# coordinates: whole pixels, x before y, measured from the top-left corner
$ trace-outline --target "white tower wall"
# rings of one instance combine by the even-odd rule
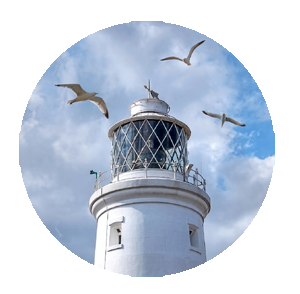
[[[184,271],[200,265],[206,261],[206,257],[203,226],[203,220],[209,211],[210,205],[210,199],[204,191],[193,185],[179,181],[168,179],[133,179],[110,184],[96,191],[92,196],[90,202],[90,208],[97,221],[97,233],[95,255],[95,265],[113,272],[134,276],[147,276],[151,277],[172,274]],[[121,225],[121,244],[110,245],[110,239],[115,225]],[[190,230],[196,230],[191,237]]]

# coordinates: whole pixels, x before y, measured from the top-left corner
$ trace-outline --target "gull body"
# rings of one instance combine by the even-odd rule
[[[221,118],[221,128],[223,126],[226,120],[226,116],[227,114],[226,113],[222,113]]]
[[[99,97],[95,96],[100,93],[92,92],[90,93],[83,90],[79,84],[59,84],[54,86],[70,88],[69,89],[76,95],[76,99],[68,100],[67,103],[71,105],[72,103],[77,102],[84,101],[88,100],[97,105],[104,115],[108,118],[109,118],[107,107],[104,101],[101,97]]]
[[[246,125],[239,122],[229,117],[228,118],[226,113],[222,113],[221,115],[213,113],[207,112],[208,111],[203,111],[203,113],[209,116],[220,119],[222,124],[221,123],[221,128],[225,122],[226,121],[227,121],[239,126],[245,127]]]
[[[195,49],[204,42],[206,41],[204,40],[196,44],[191,48],[189,53],[187,57],[182,59],[178,57],[173,56],[162,59],[161,60],[161,61],[170,60],[178,60],[183,62],[189,66],[191,65],[190,60],[192,54]]]

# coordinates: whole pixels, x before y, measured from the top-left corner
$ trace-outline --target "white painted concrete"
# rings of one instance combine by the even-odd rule
[[[168,104],[164,101],[151,98],[144,98],[146,99],[141,99],[134,102],[130,105],[131,116],[133,116],[139,113],[150,112],[155,112],[159,113],[166,114],[169,112],[170,108]]]
[[[138,169],[121,173],[120,172],[119,177],[115,176],[112,181],[113,182],[120,181],[128,179],[147,178],[159,178],[174,179],[183,181],[183,175],[179,173],[175,172],[175,176],[173,171],[155,168],[149,168],[148,167],[147,172],[144,167],[143,169]]]
[[[152,277],[178,273],[192,268],[204,263],[206,259],[203,225],[203,221],[210,209],[210,198],[204,191],[193,185],[178,180],[157,178],[130,179],[119,182],[112,183],[95,192],[90,198],[90,211],[97,220],[97,231],[95,255],[95,265],[113,272],[133,276],[141,276]],[[113,248],[109,247],[110,224],[122,221],[122,244],[117,245]],[[191,246],[191,239],[189,233],[191,226],[197,229],[197,241],[193,241],[195,246]]]

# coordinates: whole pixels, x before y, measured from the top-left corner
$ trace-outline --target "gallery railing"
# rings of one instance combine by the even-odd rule
[[[200,188],[206,192],[206,181],[199,172],[197,168],[195,169],[189,168],[183,173],[178,172],[178,163],[173,163],[169,165],[171,165],[174,176],[173,177],[174,180],[181,181],[194,185]],[[94,190],[96,191],[102,187],[112,182],[112,181],[117,182],[125,180],[125,179],[120,178],[120,174],[121,175],[125,173],[119,173],[119,169],[118,165],[114,170],[110,169],[106,171],[102,172],[92,172],[96,174],[96,180],[94,186]],[[158,176],[153,175],[153,173],[149,174],[149,167],[148,169],[149,164],[146,158],[143,164],[144,168],[139,169],[136,171],[145,171],[142,173],[135,174],[134,178],[162,178],[161,174]],[[156,169],[150,168],[151,172]],[[186,170],[184,167],[180,170]],[[179,179],[178,174],[182,176]],[[161,168],[157,170],[162,170]],[[128,179],[128,177],[125,178]],[[127,173],[129,172],[124,172]]]

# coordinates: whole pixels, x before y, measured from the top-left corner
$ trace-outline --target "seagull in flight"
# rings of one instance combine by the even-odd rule
[[[203,112],[203,113],[209,116],[220,119],[222,122],[221,128],[225,122],[226,121],[227,121],[239,126],[245,127],[246,125],[239,122],[231,118],[226,116],[228,114],[222,113],[222,115],[212,113],[204,111]]]
[[[89,93],[85,91],[81,88],[80,84],[59,84],[54,86],[69,88],[76,96],[76,98],[72,100],[68,100],[67,103],[71,105],[72,103],[76,102],[89,100],[99,107],[99,108],[106,117],[109,118],[107,107],[103,99],[99,97],[95,96],[100,93],[94,93],[96,92]]]
[[[160,60],[162,61],[167,60],[171,60],[173,59],[181,61],[185,63],[189,66],[191,65],[190,60],[192,54],[195,49],[200,45],[206,41],[204,40],[196,44],[191,48],[189,53],[187,57],[182,59],[177,57],[171,56]]]

